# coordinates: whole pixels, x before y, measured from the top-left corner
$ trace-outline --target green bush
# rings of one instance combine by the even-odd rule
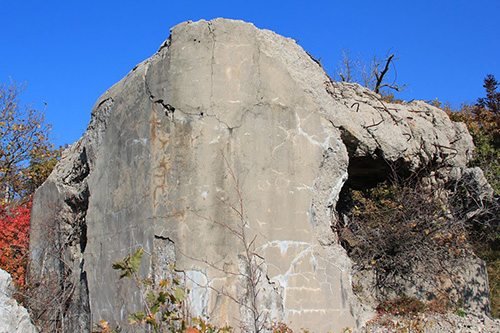
[[[129,325],[147,326],[149,330],[154,333],[165,332],[187,332],[216,333],[231,332],[233,328],[226,326],[220,328],[208,323],[202,318],[191,317],[186,314],[184,301],[186,294],[190,292],[182,286],[179,280],[172,276],[159,282],[155,287],[150,279],[140,279],[138,274],[143,253],[143,249],[139,247],[136,252],[124,258],[123,262],[117,262],[112,264],[112,268],[121,272],[120,279],[125,278],[129,278],[134,281],[141,292],[143,303],[143,310],[129,314]],[[109,327],[109,322],[102,319],[93,332],[106,333],[120,332],[120,328],[113,329]],[[172,264],[171,271],[175,270]]]

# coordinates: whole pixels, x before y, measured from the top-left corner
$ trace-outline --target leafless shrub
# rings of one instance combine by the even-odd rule
[[[381,58],[376,55],[368,62],[362,61],[359,56],[354,58],[348,49],[341,49],[342,57],[335,72],[340,78],[342,82],[355,82],[371,89],[376,93],[381,93],[383,88],[395,91],[402,91],[407,85],[396,85],[397,77],[397,71],[395,65],[395,61],[399,58],[389,50],[385,57]],[[392,67],[392,76],[390,79],[389,72]]]
[[[36,249],[36,256],[31,255],[32,259],[38,261],[30,263],[31,267],[27,279],[27,287],[19,296],[30,313],[32,320],[41,332],[64,332],[71,331],[78,327],[88,327],[87,319],[81,317],[81,308],[88,307],[88,300],[78,299],[81,294],[82,281],[74,281],[74,272],[75,264],[68,256],[68,248],[71,244],[71,239],[64,237],[64,223],[58,218],[60,210],[52,206],[50,217],[43,223],[37,224],[35,228],[42,228],[44,232],[37,232],[42,237],[36,241],[43,244],[43,248]]]
[[[373,290],[379,302],[405,292],[408,287],[426,283],[433,297],[446,292],[447,282],[453,281],[453,267],[471,253],[467,220],[456,216],[452,212],[446,190],[431,186],[418,174],[405,178],[400,178],[395,172],[390,179],[372,188],[361,190],[348,189],[351,210],[346,215],[346,222],[339,232],[340,241],[355,262],[356,277],[362,279],[363,274],[369,273],[373,274]]]
[[[239,271],[232,271],[225,267],[220,267],[216,264],[209,261],[191,257],[183,253],[180,253],[192,260],[202,262],[210,267],[227,275],[240,277],[245,288],[243,294],[236,296],[222,290],[218,290],[210,286],[207,286],[220,295],[227,297],[236,303],[240,307],[240,311],[247,316],[250,320],[240,320],[240,328],[246,332],[262,332],[266,330],[268,318],[259,303],[263,273],[263,268],[264,260],[255,250],[256,235],[249,235],[249,223],[246,216],[244,201],[239,182],[226,156],[222,153],[225,164],[233,185],[233,193],[236,200],[227,199],[220,197],[217,198],[221,205],[230,211],[232,216],[234,216],[234,221],[224,221],[201,215],[194,213],[199,217],[208,222],[219,226],[237,239],[243,250],[238,256],[240,267]]]

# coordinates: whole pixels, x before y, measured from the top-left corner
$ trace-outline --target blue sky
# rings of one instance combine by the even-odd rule
[[[11,78],[18,82],[27,82],[27,87],[21,99],[39,109],[45,109],[47,122],[53,125],[52,134],[57,145],[74,143],[84,132],[90,119],[91,108],[99,96],[128,73],[136,64],[151,56],[168,36],[171,27],[186,20],[194,21],[219,17],[238,19],[254,23],[258,28],[270,29],[282,35],[296,39],[303,48],[321,61],[328,73],[332,75],[341,58],[341,48],[348,49],[354,57],[360,54],[366,58],[376,55],[384,56],[390,48],[400,57],[397,61],[398,83],[410,85],[407,90],[397,96],[406,100],[417,99],[428,100],[438,98],[457,107],[463,102],[473,102],[483,94],[482,82],[486,74],[493,74],[500,80],[500,39],[498,19],[500,12],[500,0],[370,1],[258,1],[155,1],[151,0],[133,1],[73,1],[1,0],[0,83],[9,84]]]

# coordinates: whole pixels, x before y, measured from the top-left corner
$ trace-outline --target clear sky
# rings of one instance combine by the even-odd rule
[[[252,22],[258,27],[272,30],[282,35],[296,39],[303,48],[321,61],[328,73],[332,76],[341,58],[341,48],[349,49],[352,55],[361,55],[367,58],[376,55],[384,56],[390,48],[400,57],[397,61],[398,83],[410,85],[406,91],[397,95],[405,100],[418,99],[429,100],[438,98],[457,107],[463,102],[473,102],[484,94],[482,85],[485,74],[493,74],[500,80],[500,0],[433,0],[363,1],[359,0],[327,1],[260,1],[219,1],[215,0],[167,1],[144,0],[140,1],[72,0],[60,1],[0,0],[0,82],[8,85],[11,79],[28,83],[22,100],[41,110],[45,108],[47,122],[53,125],[52,134],[57,145],[74,143],[84,132],[90,119],[91,108],[99,96],[128,73],[134,66],[154,54],[162,42],[168,38],[170,28],[183,21],[222,17]]]

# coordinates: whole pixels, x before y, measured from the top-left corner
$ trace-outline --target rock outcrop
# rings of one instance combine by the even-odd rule
[[[13,299],[13,295],[15,290],[11,276],[4,270],[0,269],[0,333],[9,333],[13,332],[26,333],[36,333],[37,331],[35,327],[31,322],[30,317],[26,309],[18,304],[16,300]]]
[[[149,256],[143,260],[141,274],[157,280],[166,274],[172,261],[191,290],[189,298],[192,315],[210,317],[212,322],[246,326],[252,323],[252,317],[248,310],[249,286],[239,273],[249,270],[244,243],[254,241],[252,249],[260,261],[260,281],[253,286],[258,292],[258,310],[266,320],[285,322],[294,329],[307,328],[320,332],[359,327],[372,315],[360,305],[351,288],[351,262],[333,230],[338,222],[336,208],[341,190],[345,184],[369,186],[388,177],[387,161],[397,163],[410,172],[428,163],[441,164],[448,175],[461,175],[471,157],[473,144],[464,124],[452,122],[444,112],[423,102],[393,104],[382,101],[378,95],[358,85],[333,82],[316,62],[295,41],[239,21],[217,19],[212,21],[186,22],[173,27],[170,37],[151,58],[138,65],[124,78],[99,98],[93,110],[91,123],[82,138],[68,149],[50,177],[36,193],[33,206],[31,239],[32,275],[58,281],[72,292],[64,319],[68,331],[89,331],[91,323],[101,320],[126,322],[128,313],[138,310],[141,296],[128,281],[120,280],[110,265],[141,246]],[[232,233],[234,229],[246,231],[245,242]]]

